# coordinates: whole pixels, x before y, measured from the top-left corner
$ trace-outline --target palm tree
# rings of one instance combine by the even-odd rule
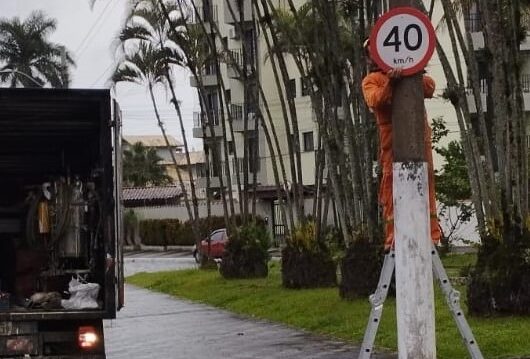
[[[195,182],[193,178],[192,167],[190,161],[189,150],[185,128],[179,101],[176,96],[172,78],[172,65],[182,66],[184,60],[176,44],[172,43],[172,39],[168,36],[169,26],[158,4],[157,0],[135,0],[128,16],[126,26],[122,31],[120,35],[120,39],[125,51],[130,42],[143,42],[149,44],[159,51],[161,55],[166,55],[160,60],[162,61],[164,81],[171,93],[171,101],[176,111],[180,126],[188,172],[190,180],[190,187],[195,219],[199,217],[198,206],[198,202],[196,194]],[[169,13],[174,13],[177,9],[176,5],[167,2],[166,8]],[[183,19],[175,19],[177,26]]]
[[[121,62],[118,66],[114,74],[112,79],[114,83],[123,82],[129,82],[147,86],[151,99],[157,122],[165,141],[167,147],[171,148],[166,132],[165,128],[160,116],[157,103],[154,94],[154,89],[156,85],[164,84],[166,69],[165,61],[167,56],[164,51],[153,47],[150,43],[140,42],[132,53],[125,53]],[[184,196],[184,200],[190,221],[194,224],[192,227],[197,243],[201,240],[199,233],[195,225],[196,219],[191,208],[188,194],[178,167],[174,151],[169,151],[171,155],[172,161],[175,167],[179,183]]]
[[[9,83],[10,87],[40,87],[47,86],[65,88],[69,86],[70,82],[69,68],[75,65],[70,53],[61,45],[48,41],[48,37],[56,28],[56,20],[47,18],[43,12],[34,10],[26,20],[22,21],[18,18],[0,20],[0,82]]]
[[[306,85],[317,120],[323,150],[318,153],[324,155],[316,161],[317,171],[316,180],[317,196],[314,208],[314,217],[318,219],[323,218],[321,211],[324,162],[328,170],[327,193],[332,189],[334,200],[339,209],[338,213],[343,235],[347,243],[351,242],[353,230],[369,227],[368,236],[373,240],[376,236],[377,210],[372,175],[373,142],[368,139],[374,135],[369,129],[374,126],[366,114],[358,87],[364,71],[361,47],[364,35],[364,28],[360,19],[362,6],[354,5],[346,11],[339,2],[316,0],[297,7],[289,0],[289,10],[276,9],[269,0],[261,0],[266,15],[264,23],[271,34],[277,33],[269,49],[269,53],[282,53],[291,55],[300,73],[306,80]],[[342,107],[344,116],[338,116],[338,106]],[[319,220],[315,234],[319,234]]]
[[[131,186],[137,186],[162,185],[170,183],[171,179],[166,173],[165,168],[158,163],[163,159],[158,156],[155,149],[145,147],[141,142],[133,144],[130,150],[125,150],[123,154],[123,178],[126,185]]]
[[[219,69],[218,52],[212,39],[205,29],[205,24],[201,21],[199,26],[189,24],[190,8],[181,1],[178,1],[179,12],[183,20],[182,27],[185,31],[179,32],[177,24],[171,19],[170,14],[163,0],[158,0],[159,4],[170,27],[169,37],[183,52],[185,60],[183,65],[189,69],[197,83],[198,92],[202,113],[206,113],[207,126],[209,127],[209,135],[211,143],[216,149],[219,143],[223,146],[223,151],[212,152],[214,167],[218,173],[222,173],[220,157],[220,152],[224,152],[224,166],[227,185],[225,189],[223,175],[219,176],[219,186],[221,191],[224,214],[227,229],[235,228],[234,216],[235,212],[232,189],[232,181],[228,153],[227,130],[225,120],[224,104],[226,89]],[[215,71],[218,83],[216,97],[221,105],[214,107],[207,99],[207,91],[203,81],[204,67],[215,65]],[[220,143],[215,135],[214,124],[214,117],[220,114],[220,121],[222,132]],[[236,169],[236,178],[238,190],[241,199],[241,188],[239,174]],[[231,135],[234,139],[233,129],[230,121],[229,126]],[[226,194],[228,194],[230,213],[227,208]],[[192,2],[194,10],[197,14],[197,9]],[[240,200],[240,212],[242,212],[242,206]],[[228,113],[229,107],[225,106]]]
[[[503,0],[492,2],[455,2],[469,14],[472,6],[481,19],[481,30],[484,36],[484,46],[480,54],[474,47],[468,21],[463,28],[451,1],[443,0],[444,12],[457,66],[456,74],[447,62],[440,56],[450,87],[446,92],[462,121],[461,130],[462,138],[469,142],[470,151],[465,151],[466,159],[471,165],[468,172],[478,173],[478,183],[471,182],[475,206],[478,213],[482,245],[468,288],[468,300],[470,313],[488,315],[495,312],[527,313],[530,301],[528,291],[519,279],[530,272],[527,256],[530,247],[528,213],[528,151],[526,142],[527,128],[521,82],[521,64],[520,44],[526,35],[521,29],[521,16],[529,2]],[[476,111],[476,118],[472,120],[467,101],[459,101],[466,85],[466,77],[471,88]],[[480,89],[481,78],[488,85],[485,104]],[[467,75],[459,66],[457,53],[461,53],[467,67]],[[487,71],[479,72],[479,66]],[[501,301],[501,296],[507,300]]]

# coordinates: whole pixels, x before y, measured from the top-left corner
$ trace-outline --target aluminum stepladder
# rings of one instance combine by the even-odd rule
[[[394,271],[395,267],[395,253],[393,249],[385,256],[383,265],[376,291],[369,298],[372,307],[358,359],[370,359],[372,354],[376,335],[382,315],[384,302],[386,299]],[[484,359],[469,325],[460,306],[460,293],[453,288],[446,273],[435,246],[433,245],[431,252],[432,256],[433,272],[439,283],[444,294],[451,313],[455,321],[461,336],[472,359]]]

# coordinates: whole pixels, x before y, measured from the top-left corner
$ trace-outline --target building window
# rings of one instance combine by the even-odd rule
[[[296,79],[290,79],[286,90],[287,96],[288,99],[292,99],[296,98]]]
[[[310,96],[310,90],[311,82],[310,78],[306,77],[302,77],[301,80],[301,96]]]
[[[228,141],[228,151],[229,155],[233,155],[235,151],[234,141]]]
[[[314,151],[314,143],[313,132],[304,132],[303,135],[304,146],[304,150],[305,152]]]

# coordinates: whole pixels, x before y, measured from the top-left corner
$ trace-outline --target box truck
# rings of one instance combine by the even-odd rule
[[[122,220],[121,205],[121,158],[120,111],[109,90],[0,88],[0,358],[105,358],[103,319],[115,319],[117,311],[123,306],[123,261],[121,245]]]

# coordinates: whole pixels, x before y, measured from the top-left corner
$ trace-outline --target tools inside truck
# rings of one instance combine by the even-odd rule
[[[4,185],[0,190],[0,292],[3,298],[8,298],[10,310],[30,311],[35,310],[92,309],[100,307],[98,291],[104,280],[104,274],[101,270],[105,265],[100,258],[104,258],[103,238],[104,216],[97,170],[86,178],[70,175],[49,177],[46,182],[34,183],[21,185],[14,182],[10,183],[11,189]],[[87,292],[80,294],[80,290],[90,290],[89,299],[80,299],[81,295],[86,296]]]

